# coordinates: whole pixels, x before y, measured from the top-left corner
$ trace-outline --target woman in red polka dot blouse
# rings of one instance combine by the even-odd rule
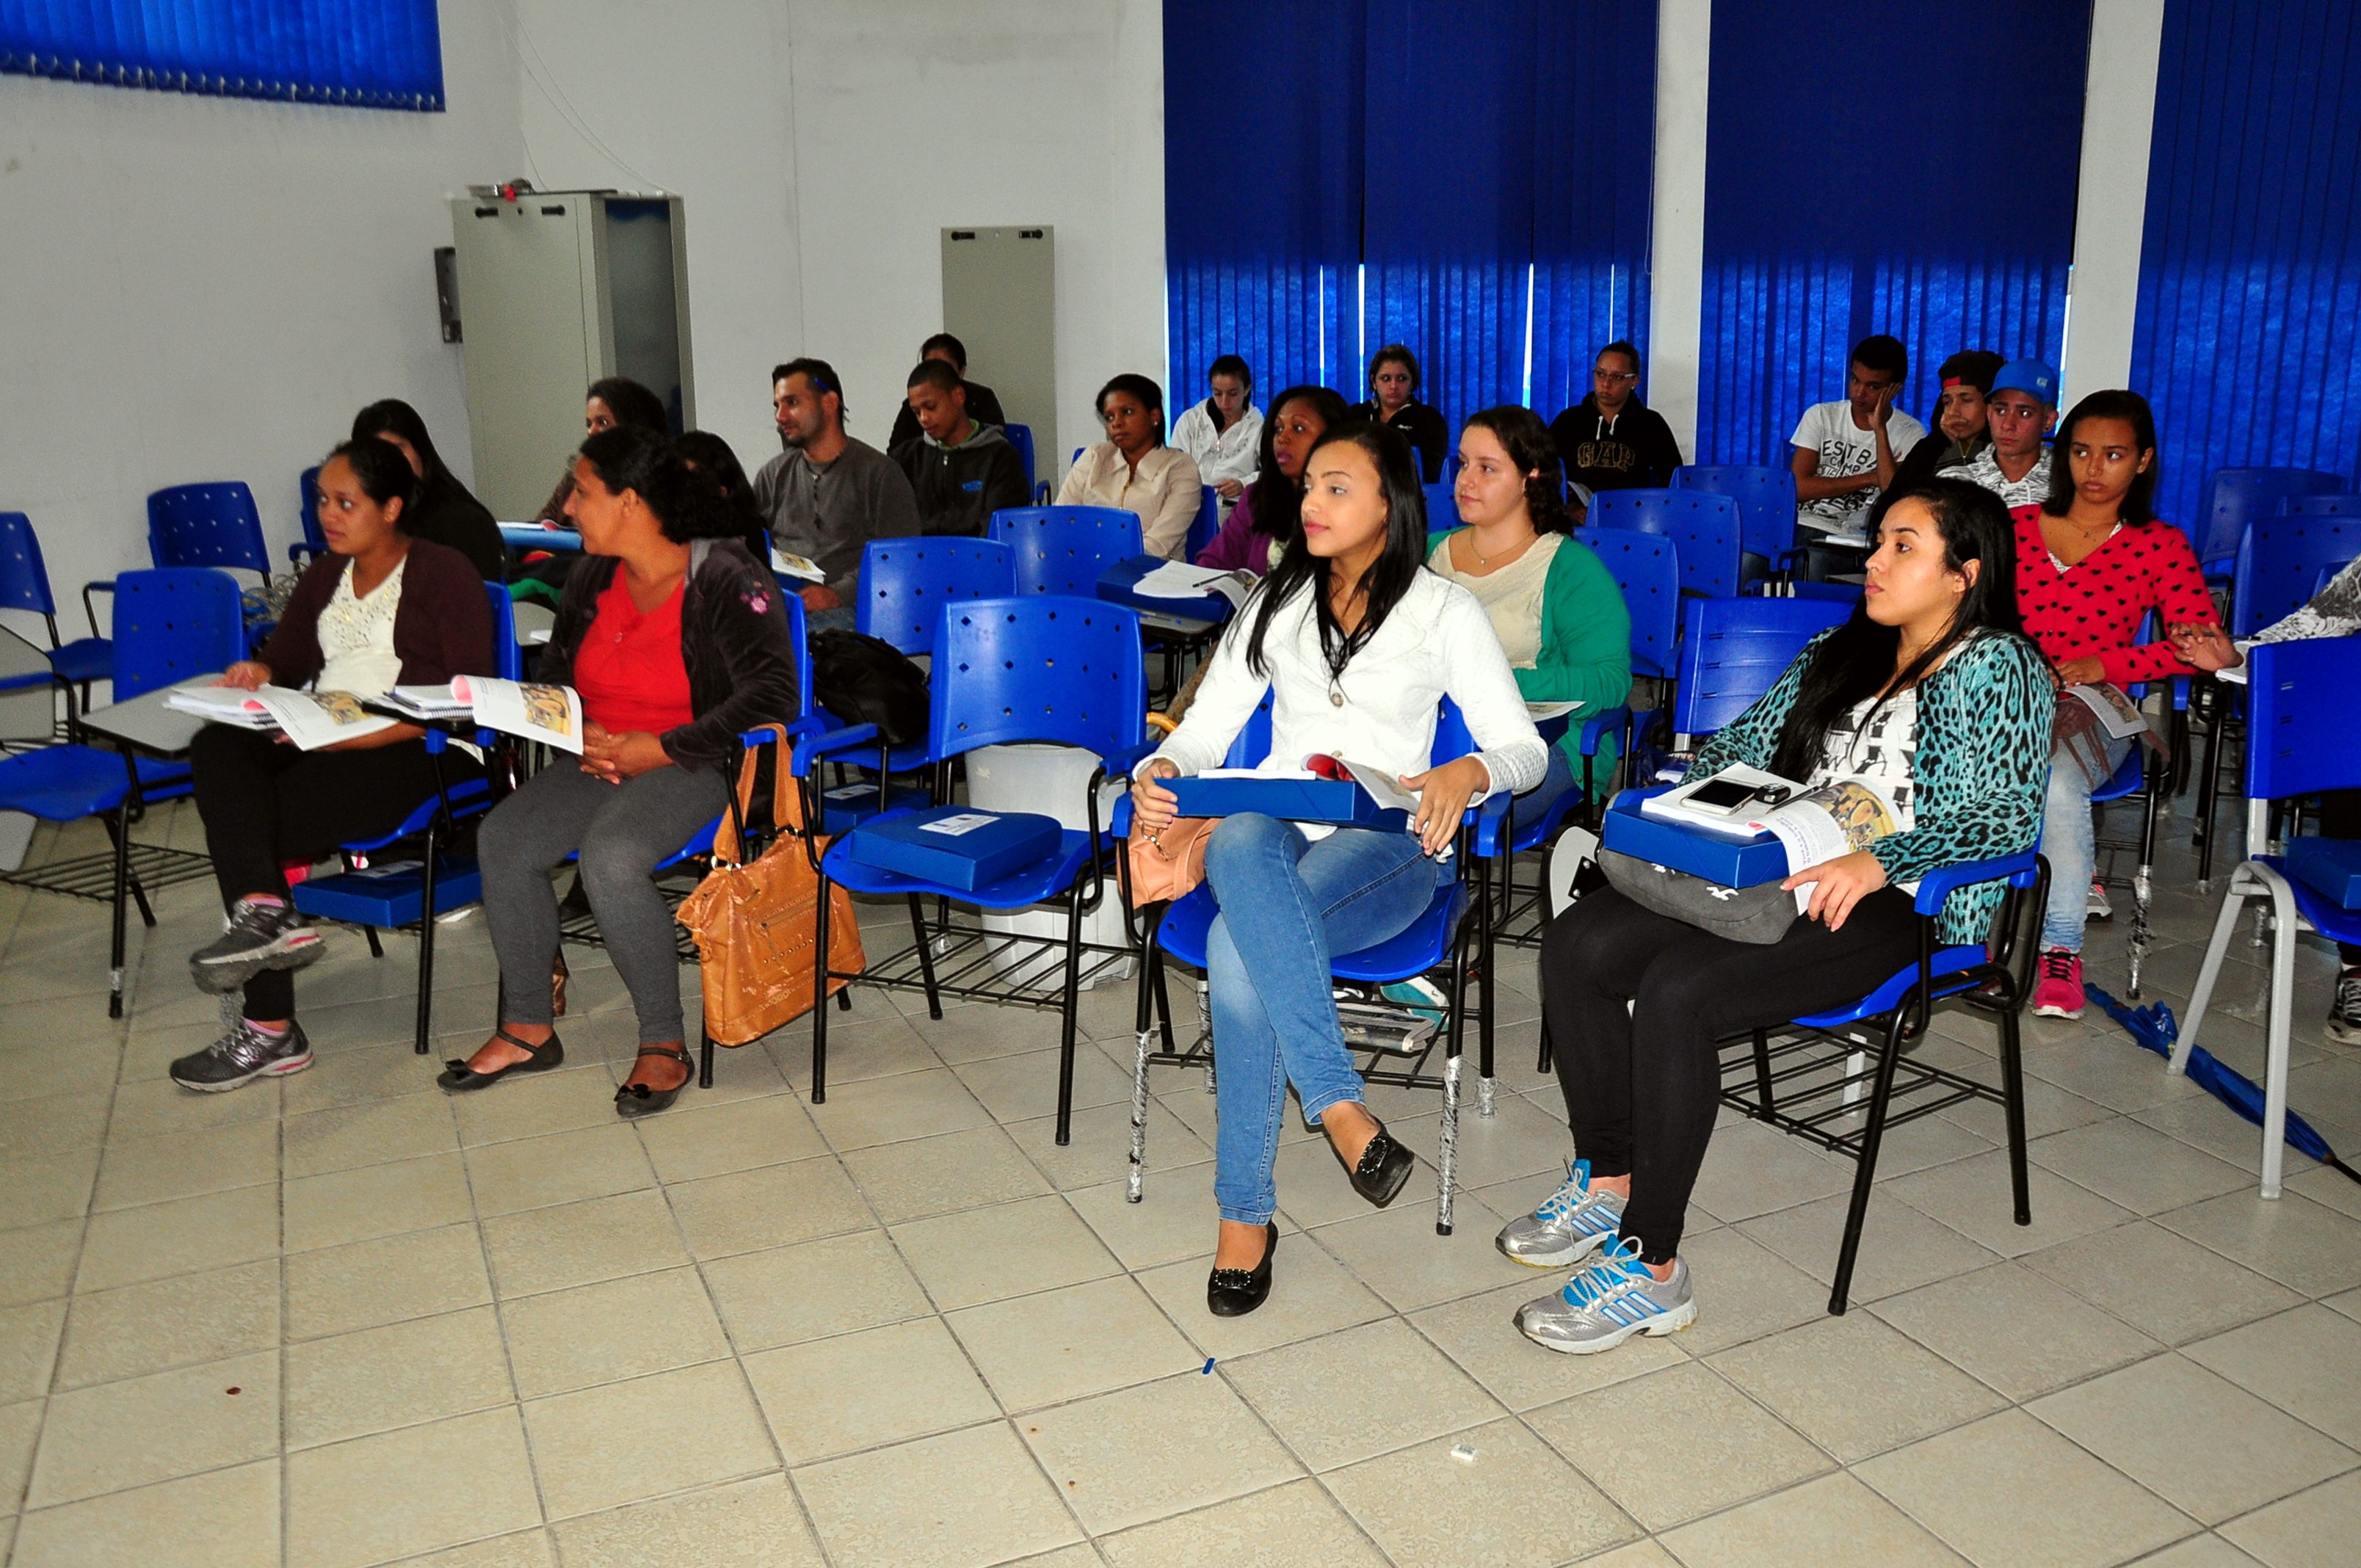
[[[2179,529],[2156,519],[2151,506],[2157,477],[2154,420],[2147,400],[2128,390],[2105,390],[2085,397],[2071,410],[2055,439],[2047,501],[2015,510],[2016,588],[2025,630],[2054,663],[2061,685],[2105,682],[2120,686],[2196,673],[2171,638],[2195,649],[2211,645],[2189,640],[2189,630],[2218,620],[2189,540]],[[2079,1017],[2085,1005],[2080,953],[2085,918],[2105,912],[2104,893],[2092,879],[2094,850],[2089,781],[2076,766],[2052,766],[2041,846],[2053,875],[2042,930],[2042,967],[2034,1000],[2037,1015]],[[2158,612],[2167,639],[2146,644],[2136,640],[2149,611]],[[2134,742],[2110,740],[2106,755],[2112,772]]]

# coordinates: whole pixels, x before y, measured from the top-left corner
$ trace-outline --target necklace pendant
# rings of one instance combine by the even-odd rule
[[[1332,685],[1329,694],[1329,699],[1333,707],[1341,708],[1345,702],[1344,695],[1338,686]]]

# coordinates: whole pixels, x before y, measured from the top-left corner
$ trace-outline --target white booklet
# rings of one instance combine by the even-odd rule
[[[316,750],[393,728],[399,720],[367,711],[360,698],[350,692],[299,690],[267,685],[249,692],[225,686],[178,687],[166,700],[166,707],[220,722],[255,729],[280,731],[302,751]]]
[[[1877,839],[1898,831],[1898,814],[1893,803],[1869,785],[1856,780],[1839,781],[1811,788],[1741,764],[1733,764],[1705,779],[1693,780],[1674,790],[1642,801],[1642,815],[1725,838],[1742,840],[1767,832],[1782,843],[1790,874],[1868,847]],[[1767,792],[1732,812],[1693,802],[1701,791],[1711,800],[1718,784]],[[1795,889],[1799,914],[1807,906],[1813,883]]]
[[[774,545],[771,551],[771,564],[774,573],[816,584],[825,583],[827,577],[824,570],[807,557],[781,550]]]
[[[582,752],[584,723],[579,696],[571,686],[461,675],[446,686],[398,685],[380,701],[382,705],[422,719],[469,718],[476,725],[538,741],[579,756]]]
[[[1529,718],[1536,724],[1572,714],[1584,705],[1579,701],[1561,701],[1557,702],[1530,702],[1526,704]]]
[[[1235,609],[1241,607],[1257,581],[1250,572],[1199,566],[1177,560],[1165,562],[1140,576],[1132,590],[1145,598],[1191,599],[1216,593],[1226,599]]]
[[[2148,729],[2147,720],[2138,707],[2117,686],[2111,683],[2069,685],[2063,692],[2078,700],[2093,714],[2112,739],[2121,740],[2139,735]]]

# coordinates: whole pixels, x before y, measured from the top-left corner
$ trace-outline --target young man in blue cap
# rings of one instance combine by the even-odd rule
[[[2023,358],[2009,362],[1996,374],[1986,400],[1992,443],[1969,464],[1949,471],[1949,477],[1968,480],[1995,492],[2010,509],[2041,502],[2048,497],[2048,475],[2043,443],[2057,417],[2059,372],[2037,359]]]

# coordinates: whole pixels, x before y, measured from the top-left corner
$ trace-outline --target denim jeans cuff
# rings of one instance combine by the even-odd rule
[[[1275,1211],[1264,1211],[1259,1215],[1224,1206],[1218,1206],[1219,1218],[1223,1221],[1257,1226],[1263,1226],[1269,1223]]]
[[[1358,1089],[1349,1091],[1341,1091],[1315,1103],[1310,1101],[1301,1101],[1301,1113],[1307,1124],[1317,1125],[1327,1109],[1340,1103],[1365,1104],[1365,1093]]]

